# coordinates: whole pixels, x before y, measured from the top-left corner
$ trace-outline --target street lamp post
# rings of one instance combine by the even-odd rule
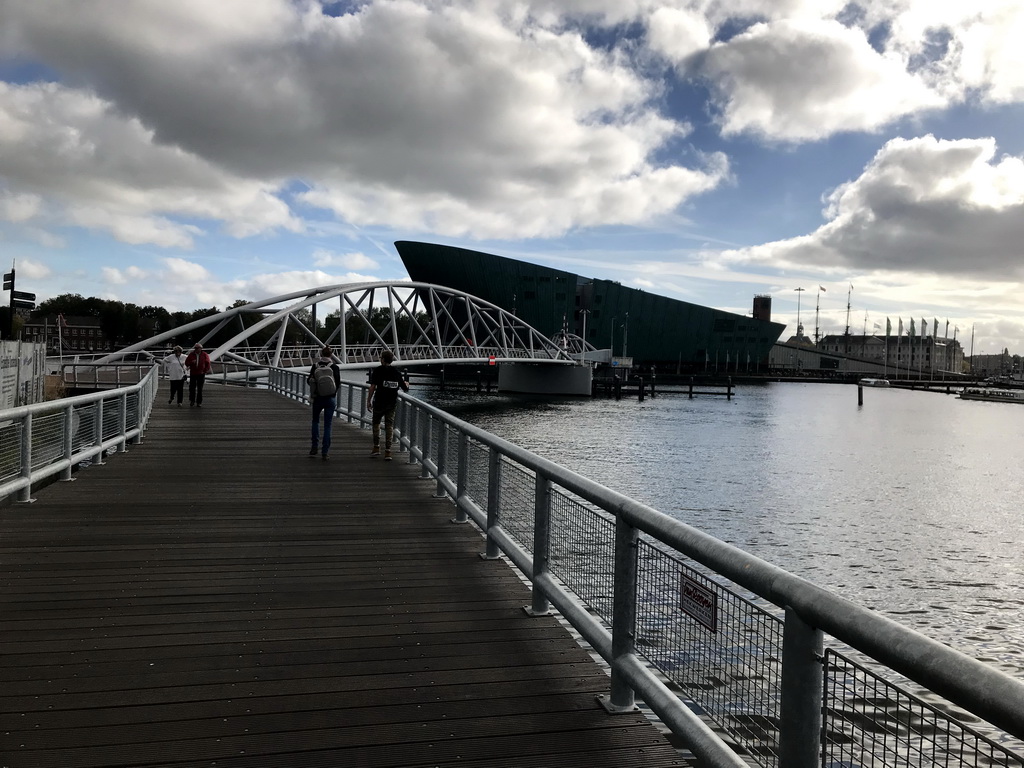
[[[586,326],[587,316],[589,313],[588,309],[581,310],[582,322],[582,329],[581,362],[585,362],[586,348]]]

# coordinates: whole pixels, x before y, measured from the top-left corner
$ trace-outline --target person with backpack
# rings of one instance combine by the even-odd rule
[[[371,370],[370,383],[367,395],[367,405],[372,411],[372,436],[373,442],[370,458],[377,458],[380,454],[380,433],[381,421],[384,420],[384,438],[385,444],[384,461],[392,460],[391,449],[393,440],[394,422],[399,390],[409,392],[409,385],[403,378],[401,373],[391,366],[395,356],[389,349],[381,353],[380,366]]]
[[[336,396],[340,386],[340,368],[334,361],[331,348],[328,344],[322,348],[319,359],[313,365],[308,376],[311,391],[312,407],[311,446],[308,456],[315,457],[319,451],[323,460],[328,460],[331,441],[333,418],[336,408]],[[321,412],[323,416],[323,432],[321,441],[320,426]]]

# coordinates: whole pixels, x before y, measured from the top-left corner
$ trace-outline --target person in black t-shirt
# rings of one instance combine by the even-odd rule
[[[409,391],[408,383],[404,381],[400,372],[393,368],[394,354],[388,349],[381,354],[380,366],[372,370],[367,398],[367,405],[372,411],[372,436],[373,442],[370,458],[377,458],[380,454],[380,431],[381,421],[384,420],[384,458],[387,462],[392,459],[391,448],[393,440],[394,420],[399,390]]]

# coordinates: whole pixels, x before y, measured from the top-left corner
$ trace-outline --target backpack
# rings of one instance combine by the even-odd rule
[[[314,371],[312,384],[313,394],[319,396],[332,396],[337,393],[337,388],[332,367],[329,365],[318,365]]]

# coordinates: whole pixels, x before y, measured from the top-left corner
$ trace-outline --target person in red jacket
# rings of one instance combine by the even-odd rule
[[[197,342],[192,350],[186,358],[185,363],[189,370],[189,392],[190,406],[202,407],[203,399],[203,389],[206,375],[212,372],[211,360],[209,354],[204,351],[201,343]]]

